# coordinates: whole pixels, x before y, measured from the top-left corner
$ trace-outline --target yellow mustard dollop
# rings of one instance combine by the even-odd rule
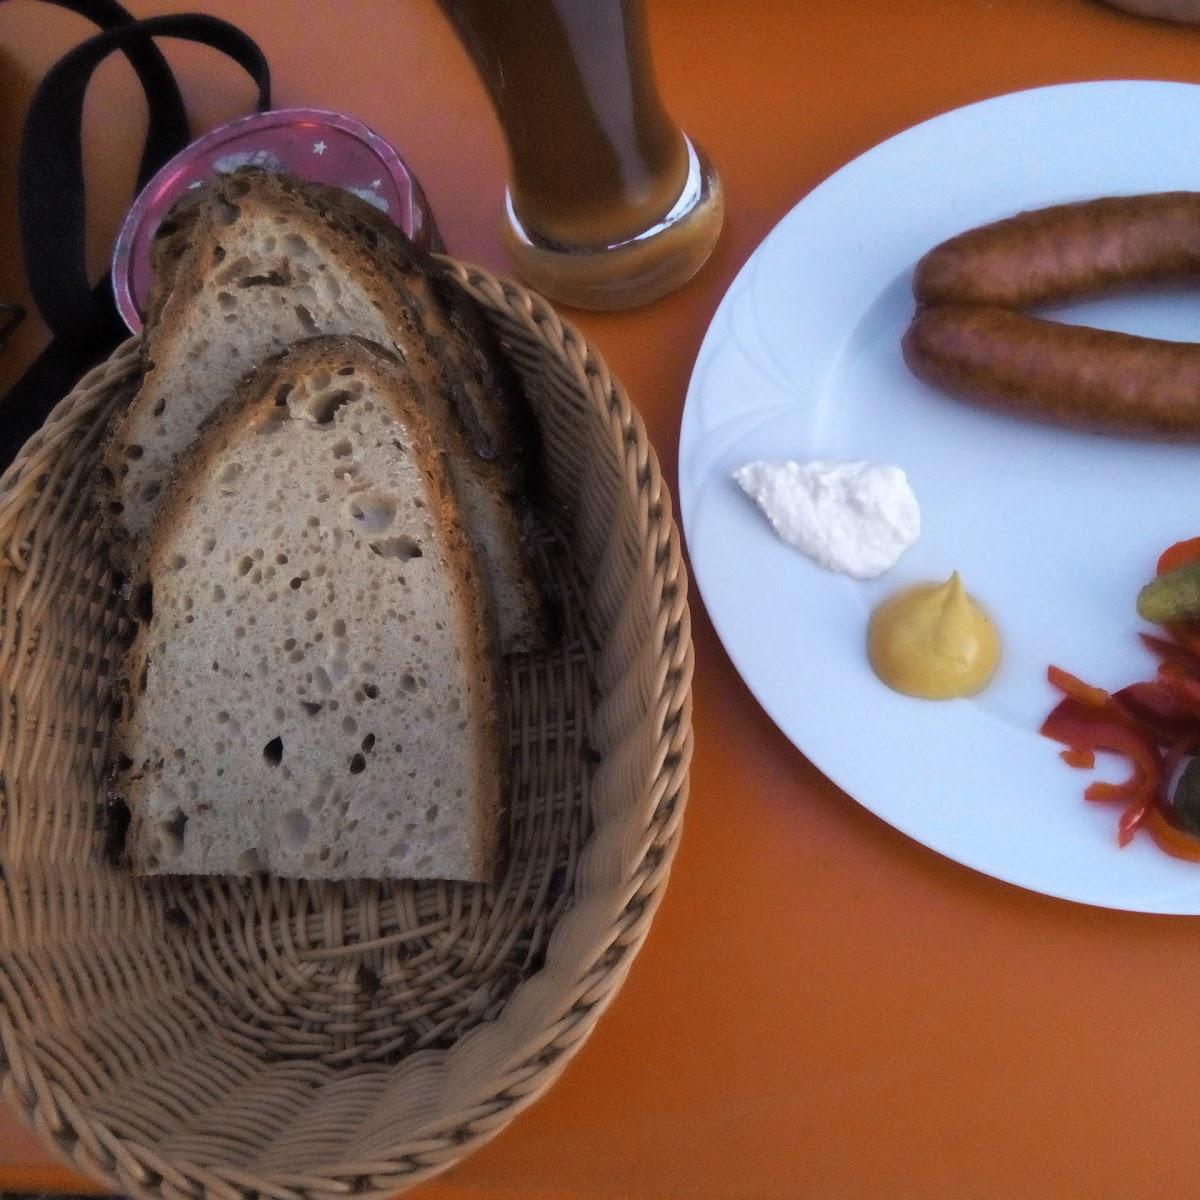
[[[873,670],[886,685],[903,694],[926,699],[944,699],[972,695],[983,689],[993,676],[1000,659],[1000,640],[995,626],[977,603],[967,594],[956,570],[944,584],[924,583],[899,592],[879,604],[872,613],[868,628],[868,654]]]

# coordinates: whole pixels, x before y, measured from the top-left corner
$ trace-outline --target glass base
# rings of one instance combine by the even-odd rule
[[[677,202],[662,220],[639,235],[607,246],[571,247],[543,240],[523,227],[514,210],[511,195],[506,192],[506,208],[501,233],[519,274],[528,284],[551,299],[567,305],[596,310],[627,309],[652,302],[690,280],[710,256],[725,220],[722,183],[703,151],[686,139],[689,158],[688,179]]]

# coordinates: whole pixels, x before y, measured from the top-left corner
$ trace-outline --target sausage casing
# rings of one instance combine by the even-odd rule
[[[931,250],[917,263],[912,291],[920,304],[973,303],[1023,307],[1104,292],[1122,285],[1200,278],[1200,192],[1172,192],[1103,198],[1026,212],[956,235]]]
[[[907,366],[921,379],[960,398],[999,407],[1020,415],[1090,430],[1179,440],[1200,439],[1200,345],[1147,338],[1045,320],[995,306],[945,304],[918,310],[903,338],[902,349]]]

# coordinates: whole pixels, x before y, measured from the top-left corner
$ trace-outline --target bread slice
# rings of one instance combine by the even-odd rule
[[[298,340],[320,334],[357,335],[397,353],[413,376],[439,441],[445,446],[467,529],[479,547],[496,602],[503,651],[533,650],[546,644],[552,626],[546,593],[530,552],[529,485],[531,436],[520,391],[463,293],[449,302],[430,259],[420,255],[381,213],[351,194],[246,167],[224,178],[170,214],[156,243],[157,278],[148,316],[143,384],[132,404],[116,423],[104,457],[111,484],[118,561],[132,562],[137,541],[149,525],[174,462],[187,449],[205,418],[230,394],[247,371]]]
[[[140,573],[131,580],[133,607],[141,625],[120,671],[113,791],[130,809],[127,850],[136,871],[148,874],[245,874],[265,870],[282,877],[491,879],[496,862],[502,779],[496,646],[486,588],[427,417],[401,364],[369,344],[345,337],[308,340],[259,370],[207,427],[180,465],[145,537]]]

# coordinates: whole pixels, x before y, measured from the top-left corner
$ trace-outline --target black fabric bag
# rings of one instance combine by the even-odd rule
[[[6,466],[52,408],[86,371],[104,358],[129,334],[116,309],[108,272],[94,285],[87,280],[85,253],[86,210],[82,164],[82,124],[84,97],[96,67],[115,50],[126,54],[148,99],[148,124],[136,184],[140,190],[160,166],[189,143],[190,135],[182,97],[170,67],[153,38],[172,37],[206,44],[225,53],[247,71],[258,87],[258,110],[270,108],[270,82],[268,65],[257,44],[233,24],[205,14],[175,14],[136,20],[115,0],[46,0],[88,18],[102,30],[67,53],[47,74],[34,94],[27,118],[20,153],[18,192],[21,238],[30,293],[52,334],[52,341],[0,403],[0,469]]]

